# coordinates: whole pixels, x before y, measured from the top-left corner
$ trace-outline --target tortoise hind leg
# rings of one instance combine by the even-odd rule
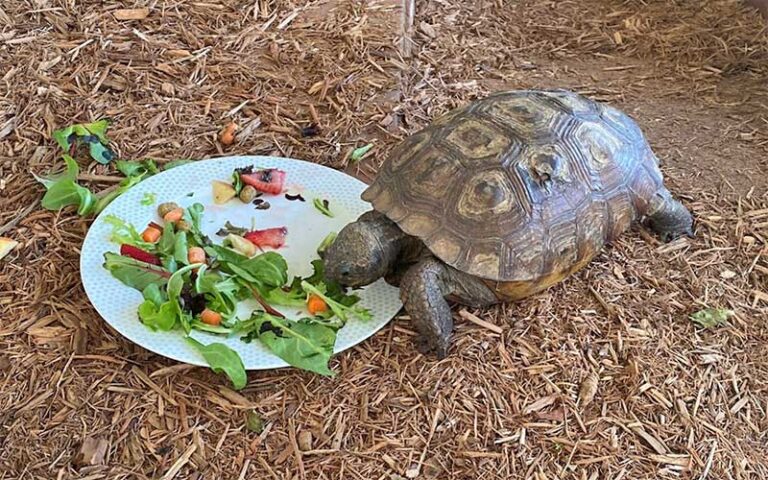
[[[660,237],[662,241],[668,242],[677,238],[683,234],[693,238],[693,218],[691,214],[688,210],[681,202],[674,198],[668,190],[664,189],[657,193],[651,201],[647,215],[647,223],[650,229]]]
[[[464,304],[479,307],[497,303],[497,298],[485,284],[475,277],[456,271],[434,258],[429,258],[412,265],[403,276],[400,285],[401,298],[406,310],[420,335],[420,350],[424,353],[432,349],[440,359],[446,358],[453,329],[452,313],[447,298],[455,299]]]

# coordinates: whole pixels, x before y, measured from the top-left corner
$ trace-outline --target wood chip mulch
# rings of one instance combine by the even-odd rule
[[[685,2],[444,0],[417,2],[411,28],[399,0],[341,1],[256,0],[220,2],[7,0],[0,5],[0,234],[20,242],[0,265],[0,479],[315,479],[490,478],[551,479],[768,479],[768,122],[768,30],[757,12],[734,1]],[[31,177],[60,167],[51,133],[68,124],[110,117],[110,135],[121,158],[199,159],[232,154],[274,154],[323,163],[369,180],[394,144],[448,109],[499,88],[564,87],[619,106],[639,121],[660,159],[670,185],[697,217],[697,237],[662,245],[638,226],[576,276],[528,300],[481,311],[456,309],[457,329],[450,357],[440,362],[416,352],[410,320],[399,317],[377,335],[333,360],[338,378],[326,379],[289,369],[251,373],[246,390],[233,392],[224,379],[204,369],[176,364],[133,345],[106,326],[86,300],[79,280],[79,248],[90,223],[69,211],[47,212],[38,205],[44,189]],[[705,331],[688,318],[703,308],[725,308],[735,312],[726,325]],[[84,183],[96,190],[111,187],[109,166],[83,166]],[[239,125],[232,145],[221,145],[218,134],[231,121]],[[360,162],[350,161],[351,151],[372,142],[374,146]]]

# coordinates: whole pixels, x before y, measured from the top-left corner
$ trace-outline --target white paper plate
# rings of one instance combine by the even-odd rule
[[[118,332],[133,342],[155,353],[184,363],[205,366],[205,360],[184,340],[182,332],[152,332],[138,320],[137,309],[143,299],[140,292],[124,285],[103,268],[104,252],[119,252],[119,246],[109,241],[111,228],[103,219],[111,213],[132,224],[141,232],[150,221],[159,221],[155,208],[159,203],[173,201],[184,207],[199,202],[205,207],[202,229],[217,245],[223,239],[214,234],[229,220],[236,226],[250,227],[253,220],[258,229],[285,226],[288,231],[286,245],[279,250],[288,263],[289,281],[294,275],[304,276],[312,273],[311,261],[317,258],[316,250],[319,244],[329,233],[338,231],[371,207],[359,198],[366,184],[342,172],[312,163],[291,159],[255,156],[240,156],[213,159],[186,164],[148,178],[116,199],[96,218],[85,239],[81,257],[81,275],[86,294],[100,315]],[[249,165],[267,168],[277,168],[286,171],[286,191],[302,194],[306,201],[288,201],[283,194],[262,196],[272,206],[266,210],[258,210],[235,199],[224,205],[215,205],[212,196],[211,180],[230,181],[233,169]],[[363,305],[371,310],[374,320],[366,322],[353,319],[339,331],[335,349],[336,353],[347,349],[370,337],[390,321],[402,307],[397,289],[381,280],[357,292]],[[191,335],[202,343],[223,342],[239,353],[247,370],[271,369],[289,366],[258,341],[246,343],[236,336],[228,338],[195,330]],[[335,218],[326,217],[313,207],[312,201],[315,196],[328,199]],[[240,318],[246,318],[257,303],[248,301],[241,304]],[[297,308],[276,307],[290,318],[300,318]],[[141,205],[145,195],[155,195],[155,202],[151,205]]]

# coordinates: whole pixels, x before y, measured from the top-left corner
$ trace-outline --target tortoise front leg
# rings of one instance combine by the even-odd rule
[[[692,216],[686,207],[679,201],[674,198],[668,190],[664,188],[654,196],[650,203],[647,215],[647,223],[650,229],[660,237],[662,241],[668,242],[677,238],[683,234],[693,238],[693,220]]]
[[[447,298],[454,299],[464,304],[479,307],[490,305],[497,302],[497,298],[485,284],[476,278],[453,269],[434,258],[428,258],[417,263],[409,268],[403,276],[400,285],[401,300],[413,323],[421,336],[420,341],[420,350],[424,353],[430,350],[434,351],[439,359],[446,358],[449,347],[453,326],[452,314]]]

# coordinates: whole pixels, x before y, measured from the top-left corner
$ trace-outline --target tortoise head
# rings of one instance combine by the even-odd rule
[[[356,288],[368,285],[383,277],[390,269],[395,257],[393,251],[395,246],[387,243],[387,237],[383,230],[384,226],[378,217],[371,218],[365,215],[355,221],[345,226],[325,252],[324,257],[325,274],[326,280],[335,282],[346,287]]]

